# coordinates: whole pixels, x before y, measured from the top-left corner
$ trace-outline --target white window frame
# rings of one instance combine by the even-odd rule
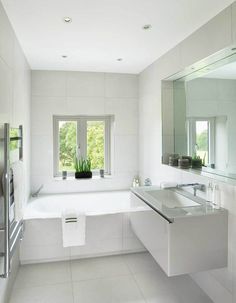
[[[195,154],[196,136],[196,121],[208,121],[209,127],[209,161],[208,165],[210,166],[215,163],[215,117],[192,117],[187,119],[187,127],[188,147],[188,154],[192,156]]]
[[[59,169],[59,121],[77,121],[77,147],[79,151],[81,156],[85,158],[87,154],[87,121],[102,121],[105,123],[104,144],[104,166],[105,174],[111,174],[111,116],[68,116],[62,115],[64,116],[53,116],[53,151],[54,173],[54,177],[58,177],[62,175]],[[99,170],[93,170],[93,175],[99,175]],[[69,177],[75,174],[72,172],[68,172]]]

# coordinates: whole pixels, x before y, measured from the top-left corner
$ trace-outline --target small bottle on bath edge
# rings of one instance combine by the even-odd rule
[[[209,182],[207,186],[207,197],[206,198],[207,202],[211,203],[213,200],[213,186],[211,182]]]
[[[220,193],[220,189],[218,184],[215,184],[214,189],[213,201],[213,205],[215,209],[219,209],[221,208]]]

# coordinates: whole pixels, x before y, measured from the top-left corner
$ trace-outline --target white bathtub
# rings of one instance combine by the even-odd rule
[[[65,260],[79,258],[113,254],[117,254],[140,251],[144,250],[144,248],[133,232],[130,224],[129,217],[129,213],[136,210],[130,207],[130,191],[109,191],[107,192],[81,193],[75,194],[62,194],[42,195],[29,201],[24,213],[25,227],[25,232],[21,247],[20,257],[22,264],[52,261]],[[67,248],[63,248],[62,241],[62,232],[61,215],[64,209],[75,210],[79,212],[83,212],[87,215],[86,224],[86,245],[78,247]]]
[[[37,198],[31,199],[25,211],[24,216],[25,220],[36,218],[40,219],[47,218],[61,218],[62,212],[66,209],[68,209],[86,213],[87,216],[92,216],[108,214],[112,214],[132,211],[130,204],[130,191],[111,191],[109,192],[79,193],[80,194],[64,194],[42,195]]]

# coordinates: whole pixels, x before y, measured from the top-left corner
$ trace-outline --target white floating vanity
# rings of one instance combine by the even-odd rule
[[[228,240],[228,214],[226,209],[216,209],[209,203],[182,190],[176,189],[162,189],[152,186],[146,187],[133,188],[131,194],[131,204],[137,209],[131,213],[130,218],[132,227],[137,236],[152,255],[168,276],[178,275],[196,272],[219,268],[227,266]]]

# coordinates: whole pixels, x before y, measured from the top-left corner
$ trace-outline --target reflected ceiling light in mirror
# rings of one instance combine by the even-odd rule
[[[71,23],[72,22],[72,18],[68,17],[64,17],[63,20],[65,23]]]
[[[151,24],[146,24],[141,28],[146,31],[151,29],[152,28]]]

